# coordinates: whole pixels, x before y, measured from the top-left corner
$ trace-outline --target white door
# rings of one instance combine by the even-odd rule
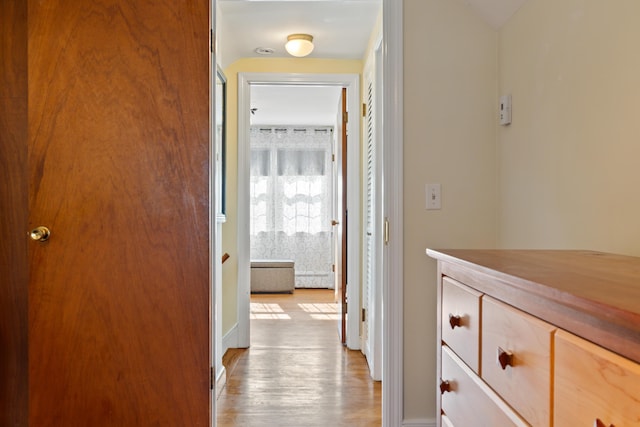
[[[370,71],[365,78],[365,104],[364,132],[365,150],[363,162],[365,188],[364,189],[364,222],[363,245],[363,278],[362,301],[363,312],[361,319],[362,325],[361,329],[362,351],[371,365],[370,352],[369,320],[371,312],[371,294],[375,275],[374,268],[374,242],[373,235],[375,231],[374,225],[375,157],[375,132],[373,108],[374,85]]]
[[[383,242],[382,188],[381,181],[382,159],[380,155],[382,142],[381,121],[381,63],[380,59],[381,51],[381,46],[379,42],[374,60],[366,64],[364,78],[364,103],[366,108],[363,126],[363,133],[365,148],[363,160],[364,182],[363,202],[364,210],[363,254],[362,327],[362,337],[361,348],[368,362],[371,377],[376,380],[382,380],[382,312]]]

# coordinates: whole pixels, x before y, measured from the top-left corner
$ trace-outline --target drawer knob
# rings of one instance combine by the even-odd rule
[[[607,425],[598,418],[594,421],[594,427],[607,427]],[[612,424],[610,424],[609,427],[616,427]]]
[[[440,390],[441,394],[444,394],[446,392],[450,392],[451,390],[451,385],[449,381],[445,380],[441,380],[440,385]]]
[[[513,353],[506,351],[498,346],[498,362],[502,369],[505,370],[507,366],[513,366]]]
[[[457,315],[449,314],[449,322],[452,330],[453,329],[456,327],[460,327],[461,325],[461,320],[462,320],[461,316]]]

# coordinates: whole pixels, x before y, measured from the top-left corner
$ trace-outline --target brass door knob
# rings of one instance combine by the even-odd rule
[[[37,241],[43,242],[48,240],[50,236],[50,231],[47,227],[43,226],[39,226],[29,232],[29,236],[32,240]]]

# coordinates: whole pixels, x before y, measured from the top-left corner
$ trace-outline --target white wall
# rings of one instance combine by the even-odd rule
[[[640,179],[640,2],[636,0],[529,0],[497,34],[467,10],[463,2],[436,0],[404,0],[405,14],[405,207],[405,424],[423,425],[435,416],[435,263],[424,256],[424,247],[585,248],[640,256],[640,192],[636,187]],[[510,93],[513,98],[513,123],[507,127],[498,126],[495,107],[499,95]],[[424,211],[424,185],[428,182],[442,183],[442,211]]]
[[[513,97],[513,124],[498,130],[500,182],[500,245],[509,248],[585,248],[640,256],[640,137],[640,0],[529,0],[500,32],[500,93],[511,93]]]
[[[496,155],[497,33],[460,2],[446,0],[404,0],[404,136],[404,226],[405,285],[404,298],[405,317],[404,342],[405,422],[419,424],[415,421],[435,418],[436,386],[435,370],[436,360],[436,264],[424,254],[427,247],[436,248],[458,247],[473,248],[496,246]],[[425,183],[440,183],[442,187],[442,209],[438,211],[425,211]]]

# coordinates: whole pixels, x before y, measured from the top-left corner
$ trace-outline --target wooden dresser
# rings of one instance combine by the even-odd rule
[[[521,426],[589,427],[615,427],[640,426],[640,258],[587,251],[519,250],[427,250],[427,254],[438,261],[438,339],[441,344],[438,360],[440,426],[468,427]]]

